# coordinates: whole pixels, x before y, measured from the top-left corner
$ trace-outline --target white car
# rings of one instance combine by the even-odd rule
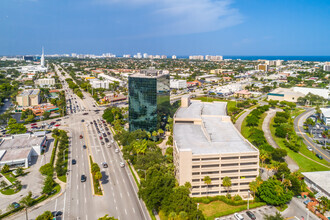
[[[234,216],[237,220],[244,220],[243,216],[241,214],[237,213],[235,213]]]
[[[115,153],[119,153],[119,149],[117,149],[119,148],[115,149]]]
[[[125,167],[125,163],[124,162],[120,162],[120,167],[123,167],[121,168]]]
[[[313,149],[309,146],[307,146],[307,148],[309,151],[313,151]]]

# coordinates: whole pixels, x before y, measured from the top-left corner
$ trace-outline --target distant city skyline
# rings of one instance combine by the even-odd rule
[[[146,53],[150,54],[186,56],[192,55],[253,56],[309,56],[325,56],[330,55],[330,46],[328,39],[330,32],[328,27],[330,2],[326,0],[305,1],[297,0],[280,0],[268,1],[252,0],[248,1],[230,0],[182,0],[178,1],[168,0],[128,0],[124,1],[112,0],[76,0],[66,1],[62,0],[54,1],[30,0],[5,0],[0,2],[0,28],[3,32],[0,36],[0,55],[15,55],[40,54],[40,47],[45,46],[45,54],[100,54],[104,53],[127,54]]]

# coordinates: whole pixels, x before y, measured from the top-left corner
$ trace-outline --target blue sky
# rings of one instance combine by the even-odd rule
[[[145,52],[149,54],[184,55],[196,54],[229,55],[330,55],[330,27],[330,0],[325,0],[0,0],[0,55],[33,54],[38,54],[44,45],[46,54],[63,53],[91,53],[98,54],[110,52],[118,55]]]

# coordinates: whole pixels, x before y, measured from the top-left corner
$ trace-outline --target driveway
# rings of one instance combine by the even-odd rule
[[[265,218],[264,217],[265,214],[270,215],[276,215],[274,214],[278,211],[275,207],[271,206],[265,206],[257,208],[249,210],[255,215],[257,220],[261,220]],[[232,215],[230,215],[219,218],[219,220],[238,220],[234,217],[233,213]],[[247,216],[246,212],[247,210],[243,211],[238,213],[243,216],[244,219],[251,219]],[[217,217],[216,219],[218,220]]]
[[[50,161],[51,154],[54,142],[53,139],[48,139],[46,151],[44,154],[36,157],[32,157],[31,166],[27,169],[23,170],[29,173],[24,176],[21,176],[17,178],[17,179],[21,181],[22,185],[22,189],[18,193],[11,195],[4,195],[0,193],[0,209],[4,212],[10,203],[15,202],[19,202],[19,200],[23,197],[27,195],[30,190],[34,196],[40,196],[41,194],[44,178],[40,173],[39,168]],[[48,138],[52,138],[49,135]]]
[[[303,216],[305,218],[303,219],[315,220],[319,219],[317,216],[312,213],[313,212],[308,211],[308,217],[310,218],[307,218],[307,209],[305,204],[302,203],[306,200],[308,199],[299,199],[295,197],[293,197],[289,204],[287,209],[282,212],[282,215],[286,218],[290,218],[295,216],[299,218],[300,220]]]
[[[271,120],[275,115],[277,111],[281,111],[281,109],[269,109],[271,110],[267,111],[267,115],[264,120],[262,125],[262,129],[264,132],[265,137],[268,143],[274,148],[280,148],[275,141],[272,136],[270,130],[270,122]],[[297,171],[299,168],[295,161],[288,156],[287,156],[284,158],[286,163],[288,164],[288,168],[289,168],[291,172]]]

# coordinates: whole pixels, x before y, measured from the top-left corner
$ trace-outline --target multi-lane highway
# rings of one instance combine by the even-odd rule
[[[121,167],[119,162],[124,162],[121,152],[116,153],[115,149],[119,149],[115,141],[110,148],[109,145],[113,139],[113,134],[105,134],[109,141],[109,143],[102,144],[97,130],[94,121],[96,122],[99,130],[106,131],[107,124],[101,122],[102,111],[98,112],[94,110],[101,110],[95,104],[95,102],[89,94],[84,93],[84,99],[80,99],[69,89],[65,79],[68,75],[62,76],[58,70],[58,65],[55,69],[63,82],[63,89],[68,91],[65,95],[72,100],[77,101],[76,105],[80,106],[80,111],[76,111],[64,118],[59,128],[67,131],[70,138],[69,159],[69,166],[68,170],[67,183],[63,185],[61,194],[45,202],[41,206],[29,209],[29,219],[34,219],[45,211],[60,211],[63,213],[61,219],[89,219],[94,220],[107,214],[115,217],[119,219],[135,219],[140,220],[150,219],[148,212],[142,200],[138,199],[136,185],[128,167],[127,166]],[[103,192],[103,196],[94,195],[90,172],[90,167],[89,156],[92,156],[94,162],[99,164],[103,176],[101,182]],[[8,219],[25,219],[25,214],[21,213]],[[81,175],[87,175],[87,182],[81,182]],[[103,168],[102,164],[104,162],[108,163],[108,168]],[[72,165],[72,159],[76,159],[76,164]],[[83,136],[82,140],[79,135]],[[86,144],[86,148],[82,147]]]

